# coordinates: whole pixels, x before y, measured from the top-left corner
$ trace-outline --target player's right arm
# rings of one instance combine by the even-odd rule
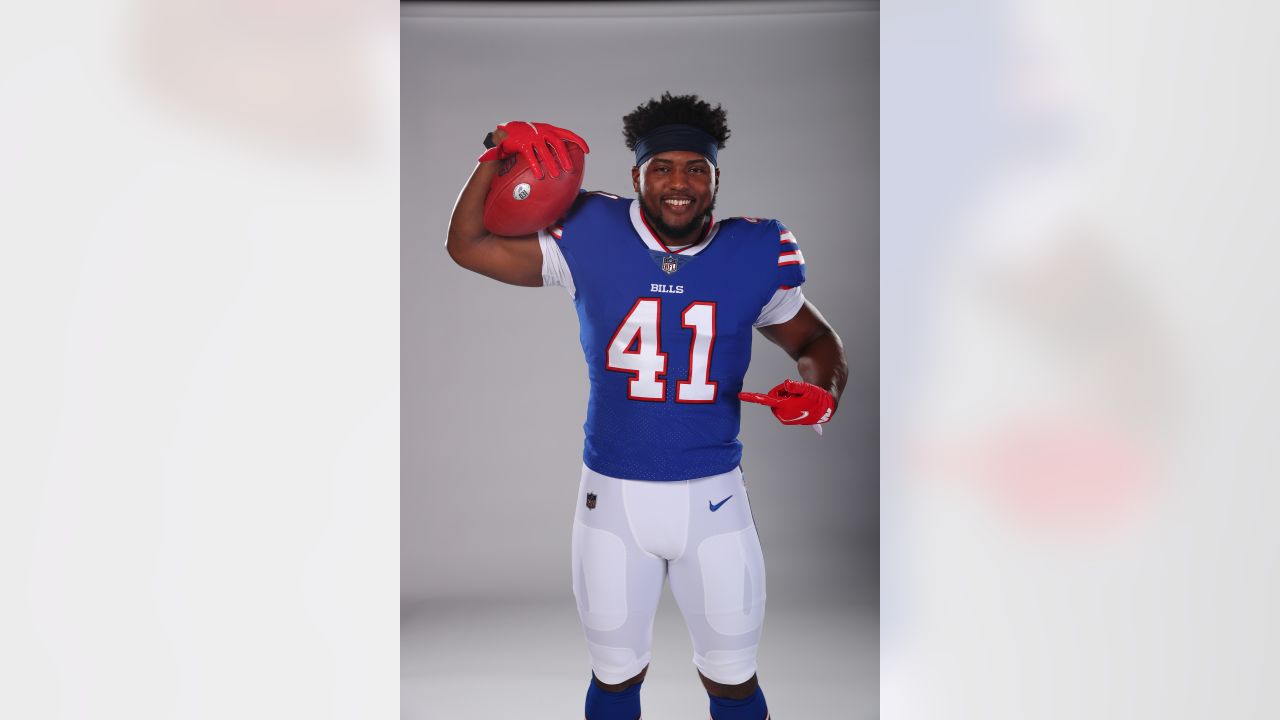
[[[514,237],[497,236],[487,231],[483,222],[484,204],[490,184],[498,171],[500,160],[480,161],[463,189],[455,204],[450,223],[446,246],[451,258],[462,267],[509,284],[531,287],[542,286],[542,255],[537,234]],[[495,130],[492,142],[500,144],[506,134],[501,130]]]

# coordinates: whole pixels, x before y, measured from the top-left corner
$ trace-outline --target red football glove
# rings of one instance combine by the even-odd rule
[[[577,144],[585,154],[590,152],[587,143],[575,133],[546,123],[532,123],[521,121],[511,121],[495,128],[506,133],[506,137],[497,145],[489,149],[478,158],[478,162],[500,159],[519,153],[523,154],[537,179],[543,178],[542,164],[546,164],[553,178],[559,177],[561,167],[566,171],[574,170],[567,143],[571,142]]]
[[[833,396],[823,388],[807,383],[788,379],[771,389],[768,394],[740,392],[738,397],[743,401],[757,403],[769,406],[777,419],[785,425],[814,425],[828,422],[833,414],[835,404]]]

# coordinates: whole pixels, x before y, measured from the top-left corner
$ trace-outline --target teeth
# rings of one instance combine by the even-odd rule
[[[669,199],[665,201],[668,205],[678,206],[682,206],[690,204],[692,200],[684,199]]]

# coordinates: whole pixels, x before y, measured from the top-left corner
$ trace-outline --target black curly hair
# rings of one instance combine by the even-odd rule
[[[701,129],[716,139],[718,149],[723,149],[730,134],[727,124],[726,113],[719,104],[713,107],[695,94],[674,96],[669,92],[664,92],[661,98],[639,105],[630,113],[623,117],[623,132],[627,148],[634,151],[637,141],[657,127],[670,124],[685,124]]]

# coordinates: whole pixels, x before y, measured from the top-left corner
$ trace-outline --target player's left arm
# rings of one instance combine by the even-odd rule
[[[759,327],[761,334],[784,350],[797,364],[798,371],[803,381],[823,389],[830,393],[836,407],[848,377],[848,368],[841,340],[834,330],[812,303],[806,300],[795,316],[785,322]]]

